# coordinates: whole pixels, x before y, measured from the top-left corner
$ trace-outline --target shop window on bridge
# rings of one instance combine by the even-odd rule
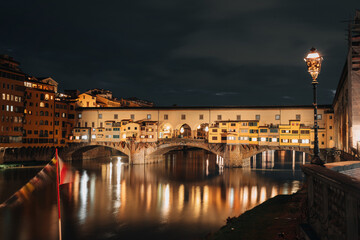
[[[301,115],[299,114],[296,115],[296,120],[301,120]]]
[[[267,129],[260,129],[260,132],[263,133],[267,133]]]
[[[218,129],[212,129],[212,132],[218,132]]]
[[[185,120],[186,119],[186,115],[184,114],[181,115],[181,120]]]
[[[45,106],[44,102],[40,102],[40,106],[39,104],[40,107],[45,107]]]
[[[217,120],[222,120],[222,115],[217,115]]]
[[[217,140],[218,139],[215,135],[214,137],[213,135],[212,140]]]
[[[168,120],[168,114],[164,114],[164,120]]]
[[[298,134],[298,130],[294,130],[293,129],[292,134]]]
[[[221,140],[227,140],[227,137],[221,137]]]
[[[256,115],[255,118],[256,120],[260,120],[260,115]]]
[[[231,123],[231,126],[236,126],[236,123]]]
[[[270,133],[278,133],[278,129],[272,128],[271,130],[270,128]]]
[[[204,115],[202,114],[199,115],[199,120],[203,120],[204,119]]]
[[[275,116],[275,120],[280,120],[280,114],[276,114]]]
[[[237,115],[237,119],[238,121],[241,120],[241,115]]]
[[[120,135],[113,135],[113,138],[118,139],[120,138]]]
[[[257,126],[258,123],[256,122],[249,122],[249,126]]]

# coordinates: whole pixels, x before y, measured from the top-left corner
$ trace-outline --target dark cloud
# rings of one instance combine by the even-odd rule
[[[214,0],[178,0],[166,1],[154,0],[126,1],[7,1],[1,4],[3,10],[0,19],[2,34],[0,41],[0,53],[11,55],[21,62],[24,71],[35,76],[50,76],[59,82],[61,89],[77,89],[82,90],[98,87],[112,90],[116,97],[136,97],[154,101],[159,105],[255,105],[282,104],[311,104],[311,78],[306,72],[303,58],[312,46],[317,47],[324,56],[324,63],[319,79],[319,103],[331,103],[347,54],[346,31],[347,25],[343,21],[351,18],[359,6],[358,1],[349,1],[338,3],[331,3],[327,1],[300,1],[264,0],[248,2],[231,0],[218,1]]]

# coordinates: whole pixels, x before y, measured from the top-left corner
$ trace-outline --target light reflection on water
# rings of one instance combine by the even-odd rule
[[[251,159],[251,166],[247,169],[230,169],[219,167],[223,160],[217,156],[200,151],[187,151],[168,154],[165,162],[148,165],[131,166],[124,164],[117,158],[111,161],[106,159],[100,160],[90,160],[73,163],[74,182],[61,186],[61,190],[64,239],[110,239],[127,238],[138,239],[142,238],[173,239],[191,239],[205,236],[208,232],[215,231],[225,223],[226,218],[236,216],[278,194],[290,194],[296,192],[301,186],[303,177],[298,165],[306,160],[304,154],[281,151],[269,151]],[[0,210],[0,219],[4,219],[5,214],[14,218],[14,214],[19,214],[25,221],[34,218],[39,224],[38,229],[27,228],[22,230],[25,237],[21,239],[31,239],[35,236],[39,239],[56,239],[56,235],[52,232],[56,226],[52,225],[51,231],[43,227],[47,223],[53,221],[56,204],[56,195],[52,189],[46,189],[34,196],[35,200],[30,200],[28,205],[15,209]],[[42,198],[44,194],[50,194],[50,198],[42,206],[42,218],[32,215],[31,206],[38,203],[37,198]],[[0,221],[0,234],[6,224],[15,232],[19,226],[6,219]],[[7,234],[3,239],[20,239]],[[0,183],[2,176],[0,172]]]

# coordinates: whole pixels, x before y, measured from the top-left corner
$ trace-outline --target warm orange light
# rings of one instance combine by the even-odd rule
[[[306,62],[308,70],[313,79],[313,83],[317,83],[317,80],[316,80],[320,72],[321,67],[321,63],[323,59],[316,50],[315,48],[312,48],[305,59],[303,60]]]

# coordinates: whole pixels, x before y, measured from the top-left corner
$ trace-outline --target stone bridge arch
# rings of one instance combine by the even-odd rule
[[[165,158],[164,154],[172,150],[179,149],[186,147],[193,147],[203,149],[220,156],[224,159],[224,165],[227,167],[245,167],[250,165],[250,158],[259,153],[269,150],[293,150],[313,154],[313,150],[308,148],[279,146],[245,145],[233,145],[222,143],[208,143],[205,139],[177,138],[173,138],[169,139],[162,139],[157,142],[137,142],[132,140],[125,142],[95,142],[81,145],[67,152],[67,157],[63,158],[69,160],[93,158],[102,154],[109,157],[115,150],[121,152],[129,157],[129,164],[145,164],[163,161]]]
[[[106,157],[116,155],[120,153],[125,155],[129,157],[130,153],[130,152],[126,143],[124,142],[123,144],[119,143],[114,144],[107,142],[98,142],[96,143],[80,144],[65,149],[59,153],[61,157],[65,160],[78,160],[91,159],[101,157]]]

